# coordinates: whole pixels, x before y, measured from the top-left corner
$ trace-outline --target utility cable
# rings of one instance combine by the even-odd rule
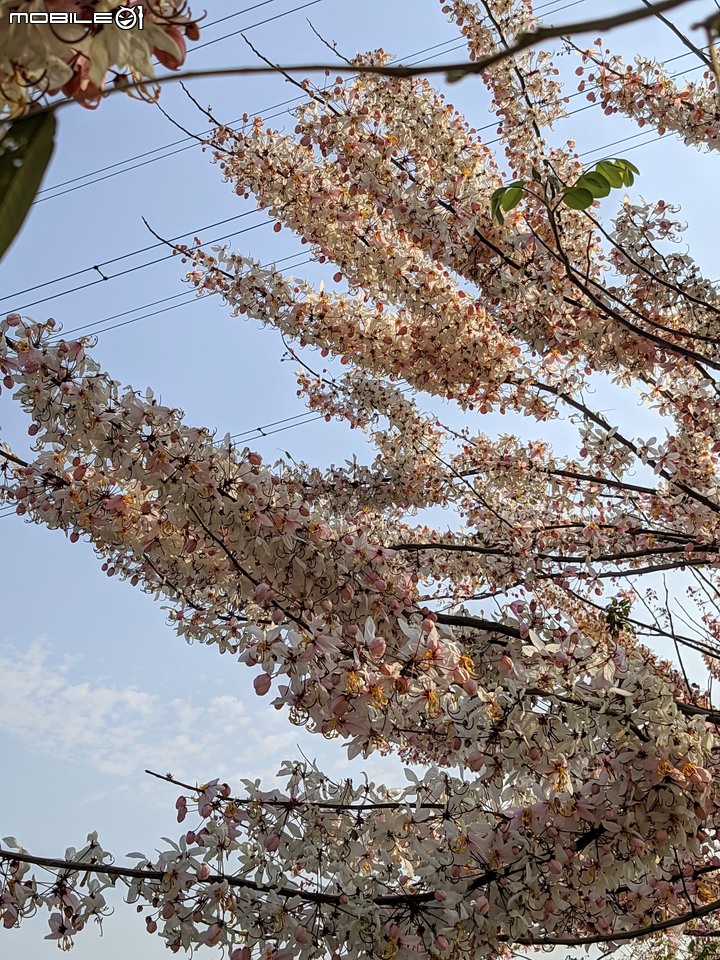
[[[195,144],[195,138],[185,137],[165,145],[73,178],[51,185],[39,191],[34,203],[39,203],[57,196],[61,196],[74,191],[68,190],[56,193],[51,196],[45,196],[52,191],[57,191],[62,187],[68,186],[90,178],[96,178],[101,174],[120,166],[144,159],[150,155],[183,144],[187,145],[180,150],[173,151],[154,158],[150,162],[172,156],[187,149],[191,149]],[[442,52],[448,53],[466,46],[464,39],[458,42],[456,38],[430,46],[400,58],[400,63],[409,58],[414,58],[435,49],[455,44],[451,49]],[[264,115],[265,111],[274,110],[282,106],[301,101],[303,97],[297,96],[255,112],[252,116]],[[588,0],[572,0],[574,1],[549,12],[554,13],[588,2]],[[254,8],[250,7],[211,23],[216,24]],[[558,1],[552,1],[541,5],[536,8],[536,13]],[[139,164],[126,168],[128,172],[146,164]],[[211,133],[210,128],[197,136],[201,138]],[[240,117],[227,124],[230,126],[241,121]],[[123,168],[110,176],[115,176],[127,171]],[[73,189],[80,189],[91,184],[83,184]],[[196,50],[205,45],[201,44],[191,49]],[[100,182],[97,178],[90,183]],[[275,0],[265,0],[265,2],[275,2]],[[229,34],[217,39],[225,39]],[[103,177],[99,180],[109,179],[109,177]],[[438,54],[429,59],[436,59]]]

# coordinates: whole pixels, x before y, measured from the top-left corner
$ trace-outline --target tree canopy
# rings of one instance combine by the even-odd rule
[[[62,340],[54,325],[11,314],[0,323],[2,386],[29,417],[33,457],[3,447],[3,495],[23,517],[93,546],[106,571],[165,601],[178,636],[214,646],[253,668],[257,695],[272,695],[291,722],[338,741],[350,756],[392,752],[427,771],[399,790],[369,783],[335,783],[309,762],[287,761],[283,789],[178,782],[177,818],[185,831],[162,851],[117,864],[92,833],[85,847],[53,860],[35,856],[11,837],[0,848],[0,914],[8,929],[46,908],[52,936],[63,946],[106,910],[105,891],[119,883],[172,951],[227,946],[231,960],[380,957],[481,958],[534,946],[641,943],[654,957],[713,943],[720,909],[720,742],[710,686],[652,651],[654,639],[702,653],[710,679],[719,673],[720,367],[718,291],[682,246],[678,207],[667,201],[623,201],[613,219],[602,216],[612,191],[630,187],[639,170],[622,156],[584,166],[572,142],[551,146],[548,132],[567,112],[554,55],[542,48],[497,58],[479,74],[490,92],[504,157],[500,160],[475,129],[422,77],[381,75],[390,58],[382,49],[359,56],[326,85],[298,82],[306,94],[290,134],[251,120],[233,129],[218,122],[209,141],[218,170],[237,196],[248,196],[334,268],[332,288],[315,287],[225,248],[176,247],[199,294],[219,293],[233,313],[279,330],[301,366],[297,387],[311,408],[363,430],[378,451],[372,463],[329,469],[263,458],[186,421],[182,413],[112,379],[93,359],[90,339]],[[678,134],[690,149],[719,149],[720,107],[710,51],[700,80],[680,87],[655,61],[624,62],[599,42],[589,46],[567,40],[585,96],[639,124]],[[471,64],[494,56],[537,28],[530,0],[445,0],[442,8],[466,38]],[[662,417],[665,437],[636,436],[632,417],[613,423],[592,397],[598,383],[624,389]],[[699,623],[684,633],[651,576],[684,570]],[[537,422],[538,440],[479,432],[478,416],[499,412]],[[574,454],[552,450],[543,426],[564,417],[577,430]],[[453,428],[423,407],[423,396],[450,400],[467,415],[466,427]],[[432,507],[445,508],[448,527],[427,519]],[[338,362],[316,371],[314,350]]]

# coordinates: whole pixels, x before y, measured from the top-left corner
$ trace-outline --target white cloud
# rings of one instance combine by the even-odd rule
[[[254,702],[255,710],[263,709],[262,720],[250,713],[241,699],[225,694],[194,702],[178,698],[167,700],[133,686],[119,687],[77,679],[82,663],[75,659],[54,657],[47,641],[36,641],[23,650],[9,646],[0,647],[0,724],[6,733],[36,755],[63,756],[64,761],[79,764],[109,778],[133,779],[136,789],[146,768],[193,780],[199,775],[228,777],[240,768],[245,775],[272,777],[284,755],[293,754],[298,731],[288,726],[286,718]]]

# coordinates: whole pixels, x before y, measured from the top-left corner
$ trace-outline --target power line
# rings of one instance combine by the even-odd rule
[[[277,0],[260,0],[262,1],[251,6],[219,18],[215,20],[204,23],[202,29],[205,30],[210,27],[226,21],[272,3],[277,2]],[[205,45],[205,44],[193,45],[192,50],[196,50]]]
[[[73,178],[52,185],[40,191],[34,203],[39,203],[62,196],[95,183],[100,182],[141,167],[158,160],[164,159],[193,148],[197,145],[196,137],[184,137],[164,145]],[[266,115],[267,111],[274,111],[294,103],[298,103],[304,99],[302,95],[292,97],[259,110],[249,115],[253,117],[262,115],[266,119],[273,119],[282,113]],[[415,57],[439,47],[446,47],[450,44],[457,44],[442,53],[447,53],[465,46],[465,41],[458,42],[455,38],[453,40],[433,45],[408,56]],[[211,127],[196,136],[202,138],[212,133]],[[58,191],[67,185],[70,189],[54,193],[50,196],[44,196],[51,191]],[[229,122],[228,127],[243,121],[241,117]],[[151,155],[162,151],[170,151],[157,157]],[[97,175],[115,170],[104,178]],[[90,178],[95,178],[86,183],[79,183]],[[184,144],[177,150],[169,149]],[[435,54],[431,59],[436,59],[440,54]],[[126,168],[125,164],[135,164]],[[141,163],[134,163],[134,161],[145,161]]]
[[[107,276],[98,269],[105,263],[81,271],[82,273],[95,270],[101,274],[98,278],[68,289],[56,294],[29,302],[16,308],[11,312],[19,312],[30,307],[56,300],[70,294],[83,290],[101,283],[122,277],[173,258],[176,254],[172,252],[165,255]],[[199,249],[205,246],[238,236],[272,224],[272,220],[266,220],[242,229],[216,237],[201,244],[193,249]],[[231,219],[235,219],[259,212],[252,210]],[[135,254],[128,254],[115,259],[115,261],[124,259]],[[166,245],[162,241],[152,246],[154,247]],[[181,236],[189,236],[188,232]]]
[[[276,15],[265,19],[249,26],[241,28],[237,30],[193,47],[194,50],[201,49],[248,31],[255,28],[280,19],[288,15],[315,5],[324,0],[308,0],[308,2]]]
[[[159,241],[136,250],[99,263],[90,267],[84,268],[43,283],[37,284],[1,298],[0,300],[12,299],[42,288],[46,286],[56,284],[94,270],[98,272],[98,268],[110,265],[165,245],[165,241]],[[211,229],[211,228],[235,221],[258,211],[252,210],[211,223],[199,228],[199,230]],[[172,238],[167,242],[174,242],[197,232],[191,230]]]
[[[56,196],[61,196],[89,185],[90,184],[82,184],[71,189],[55,193],[51,196],[44,195],[63,187],[78,183],[89,178],[97,178],[97,175],[147,157],[164,150],[168,150],[173,147],[182,144],[187,144],[179,150],[170,152],[153,158],[149,162],[173,156],[196,145],[193,137],[184,137],[170,143],[98,169],[79,176],[49,186],[39,191],[34,203],[43,202]],[[414,58],[437,48],[457,44],[442,52],[447,53],[466,46],[465,40],[459,42],[455,38],[425,48],[399,59]],[[302,96],[291,98],[258,111],[251,116],[263,115],[266,110],[272,110],[303,100]],[[109,176],[91,180],[92,183],[98,182],[145,165],[146,164],[138,164],[117,171]],[[574,1],[548,12],[552,14],[588,2],[588,0],[572,0]],[[214,21],[212,25],[219,23],[255,8],[250,7]],[[536,7],[536,13],[552,5],[556,0],[551,1]],[[207,135],[213,131],[209,129],[198,135],[200,138]],[[193,45],[193,51],[201,48],[207,44]],[[241,32],[249,30],[261,24],[257,24],[244,28]],[[241,121],[241,117],[229,122],[229,126]],[[275,2],[277,0],[264,0],[264,2],[255,6],[261,6],[266,3]],[[235,34],[227,34],[218,39],[224,39]],[[296,8],[283,14],[295,12],[300,8]],[[441,54],[436,54],[431,59],[435,59]],[[274,117],[266,117],[271,120]]]
[[[230,436],[231,441],[244,440],[259,440],[309,424],[326,418],[324,414],[314,414],[306,410],[303,413],[280,419]],[[0,511],[0,520],[17,514],[14,506]],[[259,434],[253,438],[252,434]],[[218,445],[223,441],[216,441]],[[269,429],[274,426],[277,429]]]
[[[67,295],[97,284],[107,279],[113,279],[127,274],[170,258],[172,254],[137,266],[126,271],[122,271],[109,277],[103,277],[100,268],[105,267],[164,245],[158,242],[100,263],[25,289],[10,295],[0,298],[0,302],[10,300],[14,297],[80,276],[85,273],[94,271],[100,273],[100,277],[92,281],[69,289],[58,294],[24,304],[15,310],[19,311]],[[257,211],[253,210],[219,222],[194,229],[170,240],[169,242],[175,242],[183,237],[196,234],[213,226],[246,216]],[[567,113],[567,118],[575,115],[598,106],[599,102],[586,104]],[[700,65],[674,74],[673,79],[686,75],[702,68]],[[477,129],[481,132],[495,127],[497,120]],[[668,60],[669,63],[691,55],[691,53],[686,52]],[[237,236],[238,232],[206,242],[215,243],[219,239],[226,239]],[[487,146],[493,145],[500,142],[501,138],[497,137],[488,141]],[[603,148],[598,148],[594,151],[589,151],[587,155],[594,153]],[[625,142],[623,139],[609,146]],[[241,232],[248,232],[252,227]],[[649,131],[652,138],[653,131]],[[256,224],[257,228],[263,224]],[[577,93],[571,96],[581,95]]]
[[[99,320],[89,322],[68,330],[64,330],[50,338],[50,342],[56,342],[69,336],[79,333],[83,336],[98,336],[104,333],[130,325],[142,320],[154,317],[191,303],[197,303],[211,296],[216,296],[218,292],[212,292],[200,298],[195,290],[189,290],[132,308]],[[306,257],[304,253],[296,253],[271,263],[265,264],[262,268],[276,267],[284,263],[286,269],[292,269],[314,261],[310,258]],[[167,304],[157,310],[135,316],[130,319],[108,326],[101,326],[122,317],[142,311],[162,304]],[[297,263],[291,264],[286,262],[295,259],[299,256],[304,258]],[[176,300],[182,300],[176,304],[169,303]]]

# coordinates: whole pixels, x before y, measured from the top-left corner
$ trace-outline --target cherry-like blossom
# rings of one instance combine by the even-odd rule
[[[122,0],[0,0],[0,119],[17,117],[56,94],[75,99],[85,107],[96,108],[107,85],[150,80],[155,77],[154,59],[169,69],[178,69],[186,58],[186,39],[196,40],[200,29],[188,10],[187,0],[139,0],[135,4]],[[142,19],[131,29],[122,29],[115,21],[93,23],[95,14],[111,15],[122,7],[141,7]],[[29,22],[32,14],[37,16],[56,15],[66,20],[66,15],[73,17],[73,22]],[[136,95],[152,96],[151,92],[142,86],[133,90]]]
[[[175,782],[178,841],[116,862],[92,833],[84,847],[44,861],[7,837],[0,850],[0,916],[8,929],[46,909],[52,938],[67,948],[92,919],[106,916],[106,888],[121,883],[147,925],[173,951],[221,947],[232,960],[381,957],[481,958],[507,956],[520,946],[644,943],[635,956],[659,958],[716,934],[720,900],[720,740],[711,690],[651,648],[659,637],[702,653],[712,676],[720,676],[720,536],[718,292],[679,242],[684,228],[671,201],[626,199],[610,223],[600,202],[578,210],[561,200],[585,170],[573,143],[550,147],[549,129],[565,110],[554,58],[544,51],[501,61],[483,72],[507,164],[524,194],[502,220],[492,216],[491,199],[505,181],[482,135],[424,80],[362,74],[320,90],[306,82],[293,133],[270,129],[259,119],[213,132],[214,161],[236,195],[249,197],[332,268],[333,287],[315,286],[227,248],[176,247],[199,296],[218,292],[232,313],[281,332],[292,355],[303,360],[297,390],[311,408],[365,432],[375,458],[325,468],[294,462],[265,463],[260,454],[187,422],[181,411],[115,380],[95,362],[90,339],[64,339],[56,324],[10,314],[0,324],[2,386],[29,419],[30,455],[3,448],[3,496],[20,515],[92,546],[104,570],[163,600],[178,637],[211,645],[252,670],[254,690],[298,724],[345,747],[349,756],[394,753],[425,770],[400,787],[332,781],[307,762],[283,764],[284,789]],[[601,47],[584,52],[589,84],[606,107],[678,131],[690,145],[714,147],[710,83],[675,101],[664,79],[647,91],[648,66],[626,69]],[[531,0],[443,0],[443,11],[459,26],[474,60],[492,53],[535,25]],[[663,425],[663,437],[640,434],[631,414],[614,419],[592,393],[599,383],[647,405]],[[686,570],[698,624],[685,630],[648,576]],[[526,417],[533,430],[482,432],[478,417],[491,412]],[[543,437],[551,421],[574,435],[563,453]],[[427,521],[429,507],[443,507],[449,525]],[[451,401],[467,422],[434,413]],[[389,55],[375,50],[355,62],[386,63]]]

